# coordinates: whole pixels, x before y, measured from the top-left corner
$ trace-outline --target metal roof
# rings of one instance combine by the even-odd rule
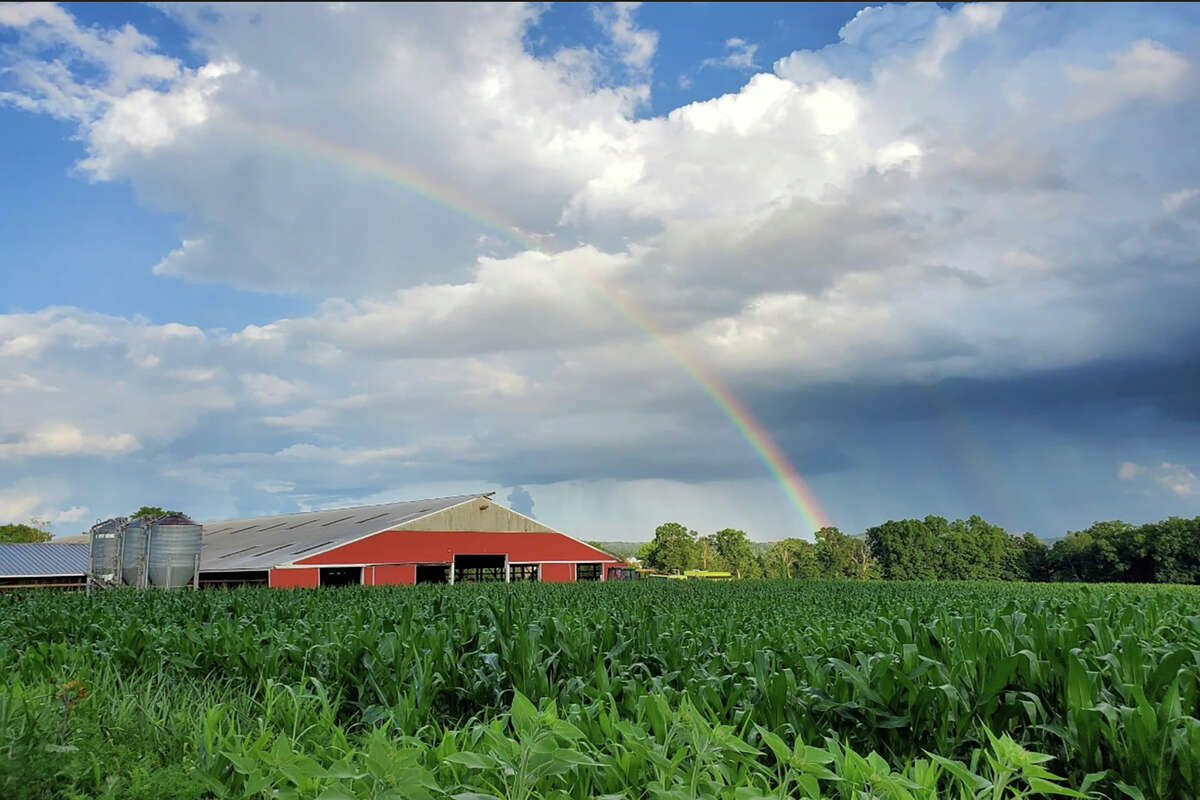
[[[316,554],[328,549],[417,519],[484,496],[480,493],[439,498],[204,523],[200,567],[202,571],[226,571],[265,570]]]
[[[0,544],[0,577],[36,577],[78,575],[85,575],[88,566],[89,544],[21,543]]]

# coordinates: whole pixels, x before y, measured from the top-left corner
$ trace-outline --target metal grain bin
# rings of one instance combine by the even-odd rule
[[[151,520],[144,518],[138,518],[129,521],[122,532],[122,575],[123,583],[130,586],[141,587],[146,585],[146,546],[148,539],[148,531]]]
[[[96,524],[89,530],[89,574],[99,581],[112,583],[121,581],[121,529],[125,522],[125,518],[113,518]]]
[[[147,559],[149,585],[165,588],[176,588],[192,586],[197,565],[197,559],[201,549],[202,526],[193,522],[189,517],[180,514],[166,516],[154,521],[150,527]]]

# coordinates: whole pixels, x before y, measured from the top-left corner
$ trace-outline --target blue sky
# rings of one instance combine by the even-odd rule
[[[619,293],[744,403],[807,481],[827,518],[851,532],[891,517],[980,513],[1003,526],[1053,536],[1107,517],[1137,521],[1200,513],[1200,355],[1194,309],[1200,296],[1200,155],[1191,139],[1200,119],[1196,6],[704,4],[518,4],[466,12],[431,6],[246,7],[94,4],[0,8],[0,446],[0,518],[48,518],[60,534],[151,501],[211,518],[487,489],[587,538],[642,539],[667,518],[704,530],[737,525],[759,540],[806,533],[814,511],[791,505],[754,449],[662,347],[605,299]]]

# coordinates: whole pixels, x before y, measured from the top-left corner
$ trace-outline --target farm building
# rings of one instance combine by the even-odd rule
[[[609,570],[623,563],[617,558],[492,501],[486,493],[208,523],[203,526],[200,572],[201,586],[236,585],[298,587],[501,581],[565,582],[607,579]]]
[[[0,543],[0,589],[12,589],[42,587],[81,588],[85,585],[89,551],[87,543]]]

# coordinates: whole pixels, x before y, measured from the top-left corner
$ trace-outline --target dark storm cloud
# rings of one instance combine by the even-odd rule
[[[809,425],[816,421],[838,429],[918,422],[949,414],[960,414],[995,420],[1027,422],[1101,433],[1121,414],[1146,410],[1157,416],[1161,422],[1200,423],[1200,349],[1187,357],[1155,361],[1136,359],[1095,361],[1087,364],[1005,377],[979,378],[953,378],[927,383],[872,383],[868,381],[847,382],[757,394],[750,401],[762,420],[774,429],[786,429],[789,423]]]

